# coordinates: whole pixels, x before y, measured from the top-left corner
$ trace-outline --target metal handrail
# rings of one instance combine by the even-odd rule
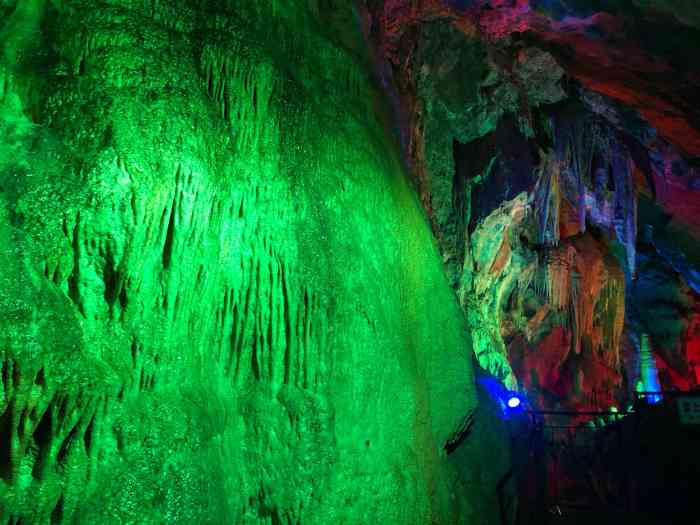
[[[552,415],[575,416],[592,416],[615,415],[620,416],[631,412],[611,411],[566,411],[544,410],[528,410],[526,413],[536,415]]]
[[[654,395],[663,396],[669,396],[673,397],[684,396],[700,396],[700,390],[698,389],[685,391],[681,390],[657,391],[643,391],[635,392],[635,397],[646,397]]]

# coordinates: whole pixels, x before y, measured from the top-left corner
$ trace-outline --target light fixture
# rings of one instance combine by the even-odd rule
[[[520,398],[516,396],[512,396],[508,399],[507,403],[508,407],[512,409],[518,408],[520,406],[521,402]]]

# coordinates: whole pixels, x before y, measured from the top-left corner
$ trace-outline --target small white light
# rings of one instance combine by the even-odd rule
[[[508,399],[507,403],[508,407],[513,409],[519,407],[521,403],[521,401],[518,397],[514,396]]]

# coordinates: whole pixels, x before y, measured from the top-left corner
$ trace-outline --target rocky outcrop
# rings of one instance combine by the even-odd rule
[[[536,406],[606,409],[630,402],[634,389],[696,387],[696,360],[691,339],[694,297],[698,286],[697,159],[700,133],[697,119],[698,67],[691,57],[698,36],[696,10],[681,3],[642,2],[622,3],[507,1],[440,1],[404,2],[400,0],[371,7],[374,42],[404,101],[399,121],[408,124],[405,151],[442,252],[446,271],[468,318],[477,356],[482,366],[512,387],[526,388]]]
[[[382,121],[384,100],[369,80],[367,54],[349,4],[318,2],[54,2],[0,1],[3,59],[1,70],[0,219],[2,281],[0,305],[0,523],[425,523],[488,522],[496,504],[492,486],[481,486],[445,456],[444,446],[476,407],[469,339],[459,307],[444,277],[428,225]],[[471,443],[471,460],[477,469],[479,444]]]

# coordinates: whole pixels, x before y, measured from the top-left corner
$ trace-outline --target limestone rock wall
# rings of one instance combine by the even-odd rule
[[[355,17],[349,2],[158,1],[3,0],[0,4],[2,60],[0,68],[0,268],[0,523],[454,523],[468,515],[473,523],[490,522],[482,504],[479,516],[465,497],[465,481],[445,457],[443,445],[475,406],[469,339],[460,309],[447,283],[420,204],[406,181],[393,143],[384,133],[382,98],[372,86],[359,27],[346,23]]]

